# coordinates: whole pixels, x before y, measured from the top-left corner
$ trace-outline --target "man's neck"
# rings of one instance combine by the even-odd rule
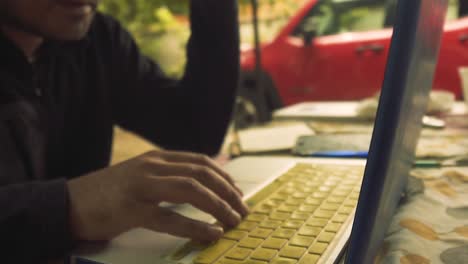
[[[21,49],[30,62],[33,62],[35,59],[36,52],[43,42],[44,39],[35,35],[18,30],[4,25],[0,25],[0,29],[6,37],[12,41],[17,47]]]

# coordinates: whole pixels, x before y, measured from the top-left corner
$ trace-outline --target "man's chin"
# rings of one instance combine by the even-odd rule
[[[87,34],[90,28],[93,17],[82,21],[69,24],[65,23],[59,26],[55,26],[47,30],[43,30],[43,37],[50,39],[62,41],[74,41],[83,39]]]
[[[77,41],[83,39],[87,35],[90,28],[92,22],[92,18],[90,19],[72,23],[54,23],[51,25],[44,25],[41,27],[28,26],[27,24],[19,23],[10,23],[6,24],[11,28],[32,35],[43,38],[48,40],[59,41]]]
[[[81,40],[87,35],[88,31],[89,30],[82,30],[74,31],[70,30],[72,31],[62,32],[52,33],[48,34],[44,34],[43,38],[47,39],[59,41],[77,41]]]

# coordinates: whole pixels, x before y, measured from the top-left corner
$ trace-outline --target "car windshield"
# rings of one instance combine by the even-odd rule
[[[362,32],[382,29],[392,27],[394,22],[397,0],[319,0],[318,4],[314,6],[293,31],[291,35],[296,36],[303,36],[308,33],[312,32],[316,36],[324,36],[350,32]],[[457,11],[458,1],[451,0],[447,18],[449,21],[458,17]]]
[[[313,30],[316,36],[323,36],[337,34],[347,32],[354,32],[374,30],[392,26],[393,11],[396,6],[396,1],[374,0],[340,1],[322,0],[315,6],[309,12],[294,31],[292,35],[299,36],[307,32]]]

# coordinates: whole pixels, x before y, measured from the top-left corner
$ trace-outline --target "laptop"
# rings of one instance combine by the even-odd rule
[[[251,214],[235,229],[227,232],[221,240],[205,249],[186,240],[141,229],[132,230],[105,244],[86,245],[78,251],[72,259],[72,263],[132,263],[136,264],[163,263],[192,263],[255,264],[274,263],[278,264],[347,263],[373,263],[405,187],[408,173],[412,165],[417,141],[420,134],[422,117],[426,108],[435,70],[447,5],[447,0],[403,0],[398,3],[397,17],[382,91],[367,163],[362,160],[308,159],[277,157],[246,157],[235,160],[226,166],[226,170],[236,179],[246,195],[247,202],[252,208]],[[187,216],[208,221],[213,219],[189,206],[183,205],[174,209]]]

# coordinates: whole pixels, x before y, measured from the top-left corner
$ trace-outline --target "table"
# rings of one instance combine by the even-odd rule
[[[468,167],[439,168],[424,169],[418,168],[411,171],[405,197],[402,201],[387,232],[385,240],[377,257],[376,263],[401,263],[405,264],[414,263],[442,263],[447,264],[468,263]],[[459,121],[455,127],[442,130],[423,130],[423,136],[434,138],[433,142],[425,142],[426,146],[418,147],[417,155],[436,156],[442,157],[451,153],[455,155],[468,155],[468,132],[467,127],[460,126]],[[308,122],[316,132],[325,134],[342,133],[370,133],[372,129],[369,124],[357,124],[330,122]],[[450,150],[450,145],[455,148]],[[450,116],[451,120],[455,116]]]

